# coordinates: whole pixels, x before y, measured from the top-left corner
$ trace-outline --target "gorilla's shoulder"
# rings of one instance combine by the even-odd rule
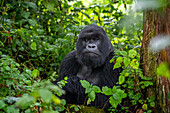
[[[76,52],[78,51],[74,50],[70,52],[66,55],[66,57],[64,58],[71,57],[73,58],[76,57]]]
[[[69,74],[73,75],[72,74],[74,75],[75,73],[75,76],[79,68],[77,68],[81,66],[80,65],[77,60],[76,55],[76,50],[75,50],[73,51],[72,51],[66,55],[66,56],[63,60],[60,66],[60,76],[66,76],[67,74],[71,75]]]

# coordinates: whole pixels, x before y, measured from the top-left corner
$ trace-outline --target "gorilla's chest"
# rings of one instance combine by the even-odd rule
[[[97,85],[100,79],[99,78],[101,77],[99,77],[101,74],[101,69],[100,71],[96,69],[92,69],[92,67],[82,66],[78,71],[78,72],[76,76],[83,80],[86,80],[94,85]]]

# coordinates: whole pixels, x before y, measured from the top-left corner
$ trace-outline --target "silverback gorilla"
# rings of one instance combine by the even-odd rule
[[[81,86],[80,81],[81,80],[86,80],[91,83],[91,84],[96,85],[102,88],[102,86],[107,86],[112,88],[116,83],[118,79],[119,75],[122,70],[120,69],[113,69],[114,64],[109,62],[110,61],[114,55],[113,48],[112,44],[111,43],[104,30],[100,27],[96,25],[90,25],[86,27],[80,32],[76,45],[76,50],[73,51],[67,54],[67,55],[62,62],[60,68],[60,72],[59,77],[57,81],[62,80],[67,76],[68,78],[68,82],[64,87],[65,92],[66,90],[66,95],[62,98],[66,99],[67,104],[68,103],[75,104],[83,104],[87,95],[85,93],[85,89]],[[106,96],[102,94],[96,94],[96,96],[95,101],[90,104],[90,105],[95,106],[101,108],[104,106],[109,97]],[[105,106],[106,110],[110,105],[109,103]]]

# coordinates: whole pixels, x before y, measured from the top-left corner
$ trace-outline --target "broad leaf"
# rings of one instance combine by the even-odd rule
[[[40,96],[43,100],[45,103],[50,103],[52,99],[52,94],[53,96],[52,92],[47,89],[39,89],[38,91]]]
[[[96,96],[94,91],[91,91],[88,96],[89,96],[89,98],[93,101],[94,101]]]
[[[89,88],[90,87],[90,83],[85,80],[80,80],[81,85],[85,88]]]

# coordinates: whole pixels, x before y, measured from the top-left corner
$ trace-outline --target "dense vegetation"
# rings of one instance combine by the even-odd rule
[[[116,62],[115,68],[122,66],[124,70],[119,78],[119,88],[118,86],[111,88],[104,87],[101,89],[88,83],[87,81],[81,81],[82,85],[88,90],[89,100],[92,101],[95,99],[95,93],[102,93],[106,95],[110,95],[110,103],[113,103],[110,112],[129,112],[140,111],[151,112],[154,107],[154,98],[147,98],[142,93],[148,85],[152,85],[151,78],[143,77],[141,69],[139,67],[139,54],[142,35],[142,14],[139,12],[135,12],[132,9],[132,4],[131,0],[121,0],[117,1],[113,0],[94,0],[91,3],[87,2],[69,0],[13,0],[0,0],[0,11],[1,15],[0,20],[0,93],[0,111],[9,113],[14,112],[16,113],[21,112],[32,112],[37,111],[46,113],[55,112],[65,111],[69,112],[69,108],[65,108],[66,101],[58,99],[64,92],[61,87],[67,82],[67,78],[60,82],[59,86],[51,84],[51,81],[58,77],[60,63],[67,53],[74,49],[77,38],[80,31],[85,25],[96,24],[103,27],[111,40],[117,55],[111,62],[117,61]],[[70,108],[74,108],[75,111],[79,111],[80,106],[73,105]],[[127,81],[125,83],[125,77],[128,77]]]

